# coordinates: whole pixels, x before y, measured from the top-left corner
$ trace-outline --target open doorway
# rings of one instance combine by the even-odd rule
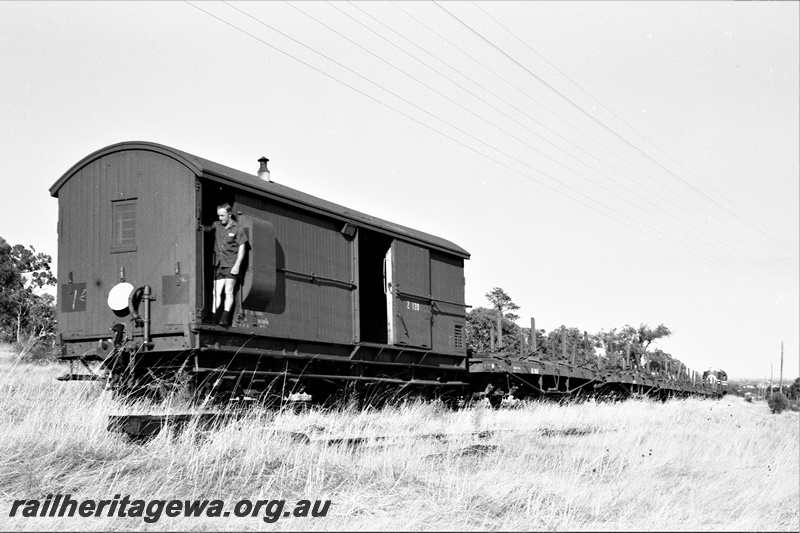
[[[359,227],[358,236],[359,270],[359,293],[360,325],[361,341],[383,344],[388,344],[387,323],[387,296],[385,292],[384,271],[384,260],[393,240],[391,237]]]
[[[202,180],[202,190],[200,220],[204,226],[211,226],[217,219],[217,206],[226,203],[230,204],[233,208],[234,220],[239,220],[236,216],[235,194],[232,188],[214,182]],[[211,323],[213,318],[214,252],[215,234],[213,231],[203,233],[202,261],[203,279],[203,308],[202,312],[203,322]],[[240,290],[237,285],[236,294]],[[234,313],[238,306],[234,305]]]

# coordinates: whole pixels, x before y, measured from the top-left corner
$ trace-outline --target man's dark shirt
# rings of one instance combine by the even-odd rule
[[[239,246],[247,242],[247,237],[243,229],[232,219],[230,225],[227,229],[220,221],[215,221],[210,228],[215,231],[215,244],[214,248],[215,254],[215,265],[223,267],[232,267],[236,262]]]

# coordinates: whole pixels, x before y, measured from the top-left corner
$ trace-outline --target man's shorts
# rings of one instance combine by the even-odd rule
[[[214,280],[231,279],[237,279],[239,275],[235,275],[231,273],[232,266],[227,266],[215,265],[215,273]]]

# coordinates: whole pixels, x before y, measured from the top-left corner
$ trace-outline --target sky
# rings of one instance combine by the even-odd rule
[[[782,342],[785,380],[800,376],[799,230],[800,226],[800,20],[797,2],[467,2],[45,2],[0,2],[0,152],[2,156],[0,235],[12,244],[31,245],[57,259],[57,201],[47,189],[82,157],[117,141],[155,141],[255,175],[260,156],[267,155],[273,181],[357,210],[451,240],[472,254],[466,265],[466,302],[473,307],[490,306],[484,294],[501,286],[520,307],[518,324],[551,330],[564,325],[592,332],[642,324],[668,326],[673,334],[657,344],[694,370],[721,367],[733,378],[778,378]]]

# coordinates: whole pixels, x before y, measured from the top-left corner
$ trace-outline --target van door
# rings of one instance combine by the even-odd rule
[[[383,265],[384,289],[384,293],[386,297],[386,311],[387,343],[391,345],[395,344],[394,329],[394,314],[395,305],[394,298],[392,270],[393,260],[392,246],[387,250]]]
[[[430,282],[430,263],[429,250],[403,241],[394,240],[386,256],[385,276],[387,297],[387,323],[389,344],[431,348],[431,305]]]

